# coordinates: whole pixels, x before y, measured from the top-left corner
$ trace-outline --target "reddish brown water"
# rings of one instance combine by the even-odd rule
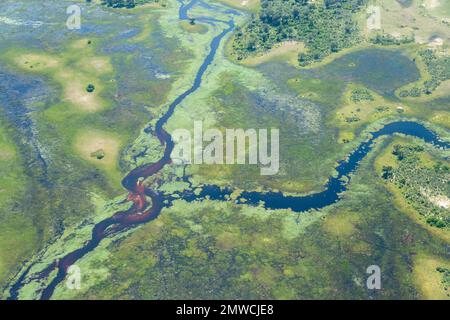
[[[129,192],[127,200],[133,202],[129,210],[119,212],[95,225],[93,229],[91,239],[82,247],[66,255],[46,268],[36,276],[40,279],[45,279],[56,267],[58,271],[56,276],[42,292],[41,299],[50,299],[56,286],[66,277],[68,268],[85,255],[95,249],[104,238],[131,227],[154,220],[160,213],[163,207],[164,197],[144,186],[142,181],[162,170],[164,166],[171,163],[171,155],[174,145],[171,135],[164,129],[164,125],[173,114],[177,106],[188,96],[200,87],[203,75],[213,59],[222,39],[234,28],[234,22],[231,20],[227,22],[223,21],[228,27],[212,40],[209,53],[200,67],[196,75],[192,87],[176,98],[170,105],[166,113],[157,122],[155,128],[155,134],[164,148],[164,153],[161,159],[155,163],[144,165],[134,169],[122,180],[123,187]],[[17,299],[20,290],[30,269],[29,267],[19,278],[10,290],[10,299]],[[180,14],[181,21],[187,19],[187,9],[191,8],[198,0],[194,0],[184,4],[181,1]],[[199,18],[198,21],[219,21],[215,19]],[[147,199],[151,198],[151,204]]]

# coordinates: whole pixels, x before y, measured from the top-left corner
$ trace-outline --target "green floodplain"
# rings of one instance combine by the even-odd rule
[[[207,16],[227,21],[227,7],[241,13],[235,17],[236,29],[224,39],[203,78],[202,86],[181,103],[165,127],[169,133],[182,127],[192,131],[194,121],[202,120],[204,128],[280,128],[280,169],[278,175],[261,176],[257,165],[190,165],[185,168],[170,165],[144,183],[153,189],[170,194],[191,187],[180,178],[187,175],[193,186],[212,184],[237,190],[228,202],[207,200],[189,203],[178,199],[155,220],[107,238],[76,263],[82,272],[81,290],[69,290],[62,281],[51,298],[57,299],[450,299],[450,153],[415,138],[399,135],[377,139],[373,150],[362,160],[341,200],[323,209],[297,213],[289,209],[273,210],[233,203],[240,191],[280,191],[286,194],[304,195],[321,191],[337,164],[381,125],[398,120],[417,121],[439,134],[442,139],[450,141],[450,31],[449,20],[450,4],[444,1],[418,0],[407,1],[383,0],[343,1],[347,6],[336,8],[334,2],[319,0],[296,8],[292,1],[267,1],[209,0],[189,10],[189,17]],[[190,87],[210,48],[211,40],[223,31],[225,24],[178,20],[179,1],[138,1],[128,8],[103,5],[100,1],[30,1],[4,0],[0,5],[0,28],[9,31],[0,35],[0,254],[0,297],[8,299],[12,285],[28,267],[30,272],[18,294],[18,299],[37,299],[53,277],[38,280],[32,277],[62,256],[82,246],[90,238],[94,224],[130,206],[120,182],[127,172],[140,165],[157,161],[164,150],[150,130],[175,98]],[[65,29],[66,7],[74,2],[83,7],[82,30],[72,31]],[[283,6],[284,19],[294,19],[294,12],[309,13],[308,31],[290,22],[289,28],[277,23],[278,6]],[[368,30],[366,6],[381,6],[383,30]],[[366,268],[378,264],[382,271],[382,290],[368,290]],[[326,22],[329,9],[343,16],[339,24]],[[336,33],[336,44],[329,43],[331,30]]]

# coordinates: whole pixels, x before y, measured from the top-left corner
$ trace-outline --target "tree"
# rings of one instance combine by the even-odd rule
[[[87,88],[86,86],[86,91],[90,93],[94,92],[95,88],[96,87],[92,84],[88,84]]]
[[[391,166],[383,166],[382,171],[382,178],[386,180],[391,179],[393,176],[393,167]]]

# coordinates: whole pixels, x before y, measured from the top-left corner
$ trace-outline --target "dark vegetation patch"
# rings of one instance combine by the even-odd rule
[[[130,9],[135,7],[141,5],[148,3],[159,3],[162,1],[160,0],[102,0],[102,4],[113,8],[128,8]],[[92,2],[92,0],[85,0],[88,2]]]
[[[450,269],[443,267],[437,267],[436,270],[437,272],[441,273],[442,277],[441,283],[445,291],[447,291],[447,296],[449,296],[450,298]]]
[[[379,33],[374,36],[370,38],[370,42],[374,43],[375,44],[386,46],[395,45],[400,45],[414,42],[415,40],[414,33],[409,36],[403,36],[399,38],[393,36],[389,34],[387,34]]]
[[[260,12],[251,19],[249,23],[242,28],[237,28],[232,45],[234,58],[240,60],[254,53],[262,52],[272,48],[275,44],[285,41],[303,41],[308,51],[299,55],[299,64],[305,66],[315,61],[320,60],[331,53],[340,51],[341,49],[350,47],[359,41],[358,28],[353,16],[366,4],[367,0],[326,0],[322,3],[318,4],[305,0],[262,0]]]
[[[436,203],[440,199],[450,198],[450,169],[447,163],[437,162],[432,168],[423,166],[420,156],[425,150],[420,146],[414,146],[395,144],[392,153],[396,156],[398,167],[384,166],[382,176],[385,179],[392,181],[399,187],[408,203],[412,205],[419,213],[425,217],[428,224],[435,227],[442,228],[448,228],[450,225],[450,216],[448,208],[441,206]]]
[[[364,88],[355,88],[351,93],[351,97],[350,97],[353,102],[369,101],[373,101],[374,99],[373,95],[370,92],[370,91]]]
[[[418,52],[423,61],[431,78],[423,83],[422,87],[415,87],[409,90],[402,90],[399,94],[400,97],[405,97],[409,96],[414,97],[418,97],[424,94],[431,94],[442,82],[450,79],[450,56],[439,56],[432,50],[428,49]]]
[[[86,88],[86,90],[89,94],[90,93],[94,92],[95,88],[96,87],[92,84],[88,84]]]

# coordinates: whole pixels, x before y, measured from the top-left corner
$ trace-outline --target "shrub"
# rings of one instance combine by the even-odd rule
[[[94,92],[95,88],[96,87],[92,84],[88,84],[87,88],[86,86],[86,91],[90,93]]]

